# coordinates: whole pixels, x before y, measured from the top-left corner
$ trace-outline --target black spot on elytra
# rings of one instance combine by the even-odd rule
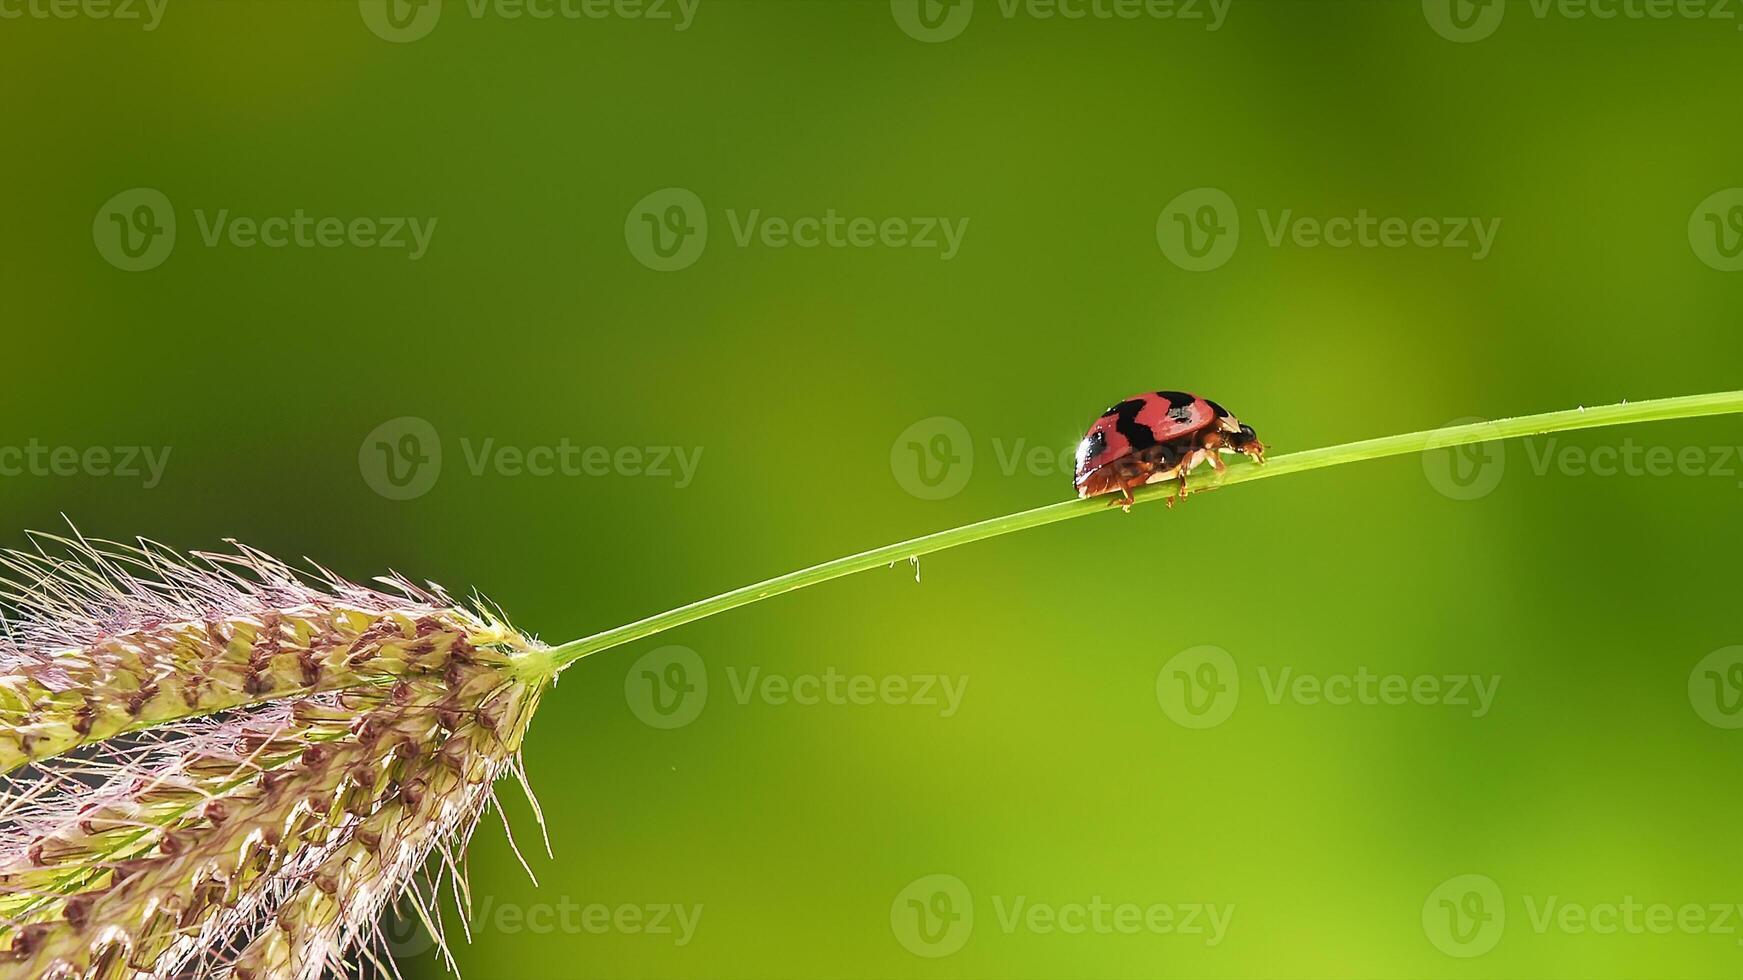
[[[1218,418],[1224,418],[1229,417],[1230,413],[1219,404],[1211,400],[1206,399],[1207,404],[1211,407]]]
[[[1156,391],[1156,395],[1166,400],[1172,409],[1190,406],[1196,397],[1190,394],[1178,391]]]
[[[1117,404],[1109,413],[1116,417],[1115,426],[1116,430],[1127,439],[1133,451],[1145,449],[1155,444],[1156,440],[1148,427],[1136,421],[1136,417],[1145,405],[1144,399],[1130,399]]]

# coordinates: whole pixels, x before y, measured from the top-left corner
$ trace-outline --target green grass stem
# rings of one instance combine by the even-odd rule
[[[752,603],[873,568],[885,567],[992,537],[1094,514],[1119,513],[1104,497],[1064,501],[910,539],[781,575],[569,642],[527,659],[526,673],[552,677],[583,657]],[[1294,474],[1337,465],[1424,452],[1428,450],[1588,428],[1743,412],[1743,390],[1574,409],[1383,437],[1277,456],[1262,466],[1236,460],[1219,479],[1204,469],[1193,475],[1193,492]],[[1154,484],[1136,492],[1140,504],[1164,498],[1172,492],[1170,484]]]

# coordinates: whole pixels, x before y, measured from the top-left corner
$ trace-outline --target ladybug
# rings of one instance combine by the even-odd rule
[[[1168,498],[1169,505],[1187,492],[1186,475],[1206,460],[1220,473],[1226,467],[1219,453],[1239,453],[1263,464],[1264,447],[1253,430],[1215,402],[1181,391],[1154,391],[1131,396],[1108,409],[1093,424],[1077,448],[1074,484],[1080,499],[1118,491],[1124,498],[1115,502],[1130,510],[1133,488],[1172,479],[1180,481],[1177,494]]]

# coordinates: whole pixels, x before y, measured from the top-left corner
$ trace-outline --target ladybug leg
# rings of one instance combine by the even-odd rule
[[[1219,475],[1226,471],[1226,465],[1221,458],[1221,450],[1231,447],[1229,441],[1221,431],[1213,428],[1201,434],[1197,442],[1199,448],[1194,457],[1194,462],[1207,461]]]
[[[1221,457],[1221,452],[1213,448],[1206,450],[1205,456],[1207,460],[1211,465],[1213,469],[1219,476],[1226,471],[1226,464]]]
[[[1180,488],[1184,486],[1186,467],[1182,464],[1168,479],[1172,491],[1163,499],[1170,511],[1181,496]]]
[[[1108,488],[1106,492],[1109,497],[1108,506],[1119,506],[1124,512],[1129,513],[1135,501],[1132,491],[1134,487],[1143,485],[1144,478],[1141,474],[1121,481]]]

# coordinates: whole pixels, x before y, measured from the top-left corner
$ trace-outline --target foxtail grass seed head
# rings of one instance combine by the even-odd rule
[[[351,584],[321,569],[306,577],[253,550],[183,559],[154,544],[126,547],[51,539],[52,548],[0,557],[12,572],[6,596],[19,611],[0,647],[0,978],[311,980],[375,961],[378,920],[386,906],[407,895],[441,943],[437,897],[444,884],[466,906],[461,855],[502,774],[520,772],[518,751],[545,681],[523,665],[543,648],[486,610],[461,608],[439,590],[388,578],[382,591]]]

